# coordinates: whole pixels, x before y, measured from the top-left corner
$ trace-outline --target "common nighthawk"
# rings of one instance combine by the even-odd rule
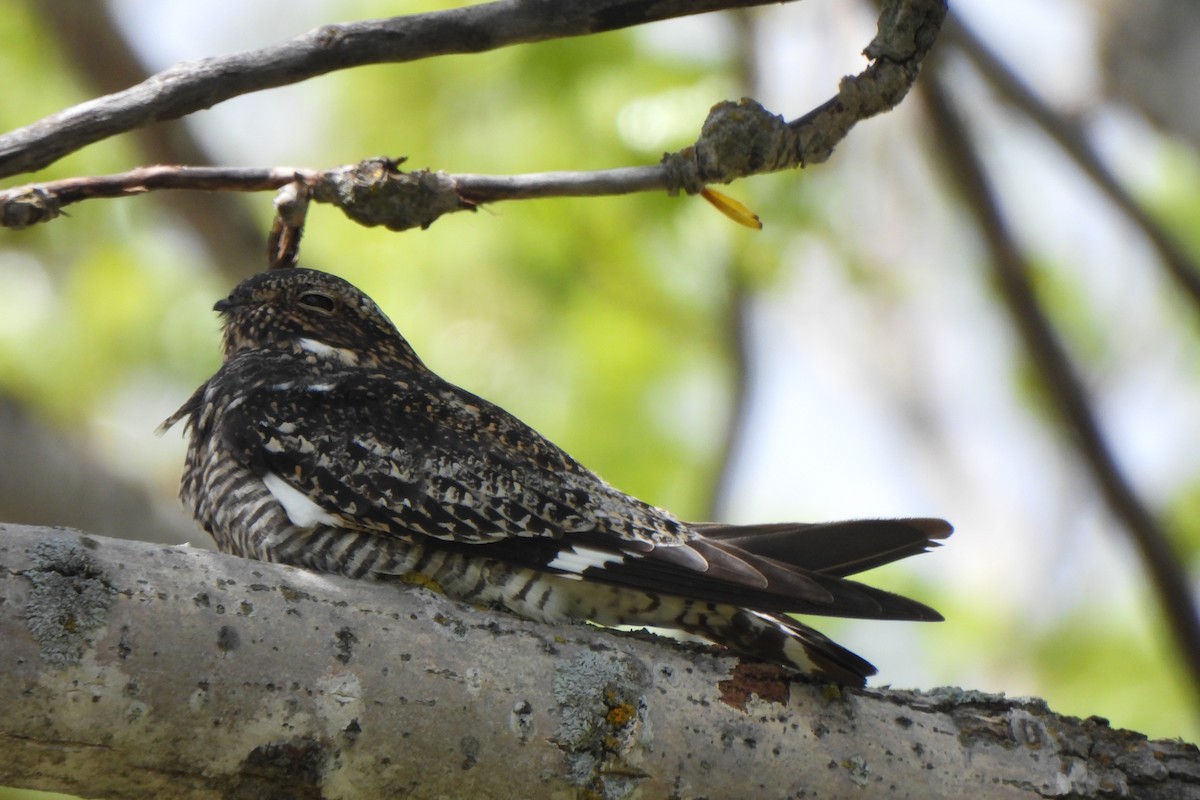
[[[500,607],[532,619],[554,622],[570,620],[676,629],[749,655],[844,684],[861,685],[876,671],[868,662],[788,615],[793,613],[880,619],[940,621],[940,614],[920,603],[852,581],[845,576],[927,550],[953,530],[939,519],[866,520],[816,524],[729,525],[685,522],[612,487],[518,419],[431,372],[372,300],[341,278],[306,268],[267,271],[244,281],[214,307],[224,319],[224,363],[162,427],[185,419],[190,438],[180,496],[223,552],[360,578],[399,579],[436,586],[452,598]]]

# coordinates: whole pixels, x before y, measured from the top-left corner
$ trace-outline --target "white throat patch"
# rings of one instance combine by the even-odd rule
[[[337,348],[317,340],[305,337],[298,340],[301,349],[322,357],[336,360],[348,366],[354,366],[358,364],[358,356],[352,351],[341,348]]]

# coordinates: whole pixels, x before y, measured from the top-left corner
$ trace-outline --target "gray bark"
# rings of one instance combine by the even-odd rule
[[[187,548],[108,539],[72,531],[0,524],[0,784],[112,798],[587,797],[689,798],[804,797],[1020,798],[1077,797],[1200,798],[1200,753],[1191,745],[1111,729],[1102,720],[1062,718],[1042,703],[950,689],[922,692],[843,690],[787,678],[771,666],[741,664],[732,656],[644,635],[616,633],[587,626],[547,626],[463,605],[421,589],[333,577]]]

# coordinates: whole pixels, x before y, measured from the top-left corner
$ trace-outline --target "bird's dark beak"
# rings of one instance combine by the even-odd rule
[[[237,305],[231,299],[227,297],[214,304],[213,310],[223,315],[228,313]]]

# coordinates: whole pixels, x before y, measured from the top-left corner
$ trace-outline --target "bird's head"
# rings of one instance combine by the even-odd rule
[[[324,272],[297,267],[261,272],[240,283],[229,296],[215,304],[214,309],[222,315],[224,328],[224,359],[228,360],[238,353],[246,350],[279,349],[291,351],[317,361],[331,361],[346,365],[376,366],[388,364],[419,367],[420,360],[389,319],[369,297],[345,280]]]

